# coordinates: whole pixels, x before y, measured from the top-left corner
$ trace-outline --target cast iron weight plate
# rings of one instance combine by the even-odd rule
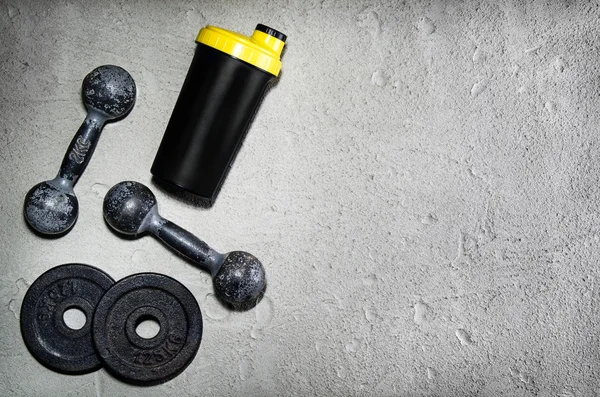
[[[66,374],[82,374],[92,372],[101,367],[101,362],[95,351],[92,339],[91,325],[95,307],[105,292],[114,284],[114,280],[104,272],[94,267],[81,264],[67,264],[52,268],[38,277],[26,292],[21,308],[20,317],[21,333],[27,348],[38,361],[49,369]],[[86,315],[86,323],[82,328],[77,330],[68,327],[63,318],[64,311],[76,307]]]
[[[97,351],[108,371],[125,381],[140,385],[152,385],[166,382],[181,373],[191,362],[195,356],[201,341],[203,325],[200,309],[196,300],[190,291],[179,282],[167,276],[154,273],[141,273],[129,276],[117,282],[103,297],[97,306],[93,321],[93,338]],[[148,339],[141,337],[136,331],[137,326],[145,320],[154,320],[161,326],[157,335]]]

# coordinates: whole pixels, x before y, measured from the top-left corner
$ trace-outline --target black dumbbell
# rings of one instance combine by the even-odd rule
[[[260,261],[255,257],[247,252],[237,251],[222,254],[212,249],[203,241],[184,229],[165,219],[159,215],[155,196],[145,185],[131,181],[126,181],[113,186],[106,194],[103,205],[103,212],[106,222],[115,230],[126,235],[137,236],[145,232],[151,232],[171,248],[196,263],[201,267],[211,273],[216,294],[222,301],[231,304],[234,308],[241,309],[252,307],[260,300],[266,287],[266,281],[264,269]]]
[[[77,219],[79,210],[78,200],[74,192],[73,187],[85,169],[92,155],[105,122],[125,116],[132,108],[135,102],[136,94],[136,87],[133,79],[128,72],[118,66],[106,65],[95,69],[84,78],[82,85],[82,92],[84,103],[88,111],[86,118],[74,137],[66,153],[58,174],[53,180],[41,182],[30,189],[26,196],[24,206],[24,216],[31,227],[40,233],[46,235],[59,235],[71,229]]]

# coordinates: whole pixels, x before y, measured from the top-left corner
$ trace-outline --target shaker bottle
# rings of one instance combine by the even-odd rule
[[[284,34],[260,23],[250,37],[209,25],[201,29],[196,39],[197,45],[195,54],[151,169],[152,174],[158,179],[199,196],[212,204],[223,182],[268,86],[278,77],[281,66],[280,57],[286,38]]]

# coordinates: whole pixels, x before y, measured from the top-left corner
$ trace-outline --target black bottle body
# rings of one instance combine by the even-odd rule
[[[182,88],[151,169],[152,174],[157,178],[197,195],[211,203],[213,202],[224,180],[269,84],[275,76],[247,63],[206,45],[199,43]]]

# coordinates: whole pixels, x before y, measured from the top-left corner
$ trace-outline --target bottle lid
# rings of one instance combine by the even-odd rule
[[[235,32],[209,25],[201,29],[196,39],[196,42],[207,45],[250,64],[275,76],[278,76],[281,68],[280,56],[287,38],[283,33],[262,24],[258,24],[252,35],[248,37]]]

